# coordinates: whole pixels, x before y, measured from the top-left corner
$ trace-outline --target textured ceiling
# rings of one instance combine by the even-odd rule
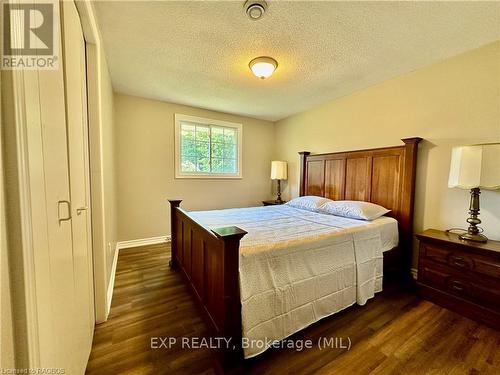
[[[264,18],[258,21],[250,21],[243,12],[243,1],[117,2],[96,2],[96,8],[114,88],[117,92],[269,120],[277,120],[382,81],[500,39],[500,2],[327,2],[296,1],[288,2],[271,0]],[[249,60],[261,55],[271,56],[278,61],[279,67],[271,78],[259,81],[248,68]]]

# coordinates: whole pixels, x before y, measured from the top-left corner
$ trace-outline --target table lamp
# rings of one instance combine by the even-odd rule
[[[287,162],[285,161],[272,161],[271,170],[271,179],[273,180],[277,180],[277,198],[275,202],[278,203],[283,203],[282,199],[281,198],[281,190],[280,181],[282,180],[286,180],[287,178]]]
[[[480,242],[487,242],[487,237],[483,235],[478,227],[482,220],[478,219],[480,208],[479,201],[480,189],[500,189],[500,143],[491,143],[468,146],[453,147],[452,152],[448,186],[454,188],[470,189],[470,197],[469,218],[466,220],[469,224],[467,232],[459,235],[459,239]]]

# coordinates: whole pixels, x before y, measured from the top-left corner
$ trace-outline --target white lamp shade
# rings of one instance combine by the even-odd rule
[[[452,153],[448,186],[451,188],[456,187],[466,189],[478,188],[489,189],[500,189],[500,143],[493,143],[480,145],[453,147]]]
[[[287,162],[285,161],[272,161],[271,170],[271,179],[276,180],[286,180],[287,178]]]

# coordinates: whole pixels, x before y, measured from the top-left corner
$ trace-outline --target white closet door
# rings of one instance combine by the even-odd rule
[[[77,309],[75,313],[75,338],[78,350],[75,359],[83,374],[91,348],[95,322],[94,303],[91,232],[89,157],[88,150],[88,131],[86,89],[85,43],[79,16],[74,1],[64,1],[62,4],[63,44],[68,142],[70,188],[72,207],[73,261],[76,305]]]
[[[62,36],[56,42],[60,43],[61,59],[58,70],[26,71],[24,75],[24,94],[26,117],[32,232],[36,291],[30,291],[36,295],[37,329],[39,353],[39,368],[63,368],[66,374],[84,374],[91,347],[94,323],[92,258],[90,238],[90,211],[83,209],[90,206],[87,135],[84,43],[80,27],[80,22],[73,2],[60,2],[67,18],[61,20]]]
[[[71,218],[72,214],[69,179],[66,118],[64,79],[62,66],[57,70],[38,70],[40,128],[41,148],[43,164],[37,164],[43,170],[40,175],[44,181],[36,181],[31,190],[43,189],[45,194],[46,222],[33,222],[34,231],[38,230],[42,225],[46,225],[48,245],[46,250],[47,268],[43,267],[46,263],[41,261],[42,255],[35,250],[35,269],[37,280],[37,295],[45,296],[44,300],[38,299],[37,307],[39,331],[44,331],[45,336],[40,336],[40,355],[42,367],[66,368],[66,373],[74,373],[76,343],[71,333],[74,329],[76,307]],[[32,201],[32,205],[41,205],[39,201]]]

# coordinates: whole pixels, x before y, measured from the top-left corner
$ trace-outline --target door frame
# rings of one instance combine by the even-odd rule
[[[19,348],[15,348],[15,354],[16,362],[26,360],[31,368],[39,368],[40,358],[38,322],[38,311],[37,307],[34,253],[31,200],[31,187],[30,182],[27,125],[27,111],[25,103],[25,74],[21,69],[9,72],[11,80],[10,92],[13,97],[13,120],[15,143],[15,155],[11,155],[16,165],[16,186],[11,188],[11,194],[17,198],[17,202],[10,201],[9,205],[18,204],[14,209],[15,213],[8,216],[8,227],[19,227],[19,233],[9,233],[9,254],[16,265],[22,265],[21,275],[18,279],[22,284],[21,301],[16,298],[12,301],[14,306],[24,307],[23,311],[25,323],[26,337],[24,341],[26,349],[19,353]],[[12,22],[12,29],[20,30],[18,23]],[[12,321],[14,326],[20,323]]]
[[[88,0],[74,1],[79,14],[85,40],[87,79],[87,95],[89,138],[90,175],[92,238],[94,279],[95,317],[96,323],[105,322],[109,313],[108,298],[108,287],[106,257],[106,247],[104,192],[103,152],[101,105],[101,76],[100,65],[102,51],[101,40],[94,8],[92,2]]]
[[[10,79],[10,84],[1,95],[12,95],[12,108],[3,110],[12,111],[12,131],[7,138],[14,148],[6,150],[6,159],[10,159],[14,167],[12,174],[16,181],[14,185],[8,186],[6,191],[15,199],[8,203],[13,206],[8,214],[8,227],[14,228],[18,227],[19,231],[10,229],[8,235],[8,247],[9,255],[12,259],[10,265],[14,264],[23,268],[17,277],[12,275],[16,279],[15,284],[20,283],[22,290],[13,300],[13,306],[22,314],[21,321],[13,320],[12,324],[22,330],[26,330],[25,336],[17,338],[14,350],[16,366],[21,367],[26,363],[29,368],[40,368],[40,352],[38,322],[38,313],[36,291],[35,262],[34,252],[30,173],[28,130],[28,119],[32,109],[28,109],[24,83],[32,81],[33,76],[21,69],[17,69],[1,73]],[[11,20],[11,32],[14,38],[20,40],[24,32],[23,23],[19,16],[14,16]],[[18,348],[24,344],[27,348]],[[11,3],[21,3],[16,0]]]

